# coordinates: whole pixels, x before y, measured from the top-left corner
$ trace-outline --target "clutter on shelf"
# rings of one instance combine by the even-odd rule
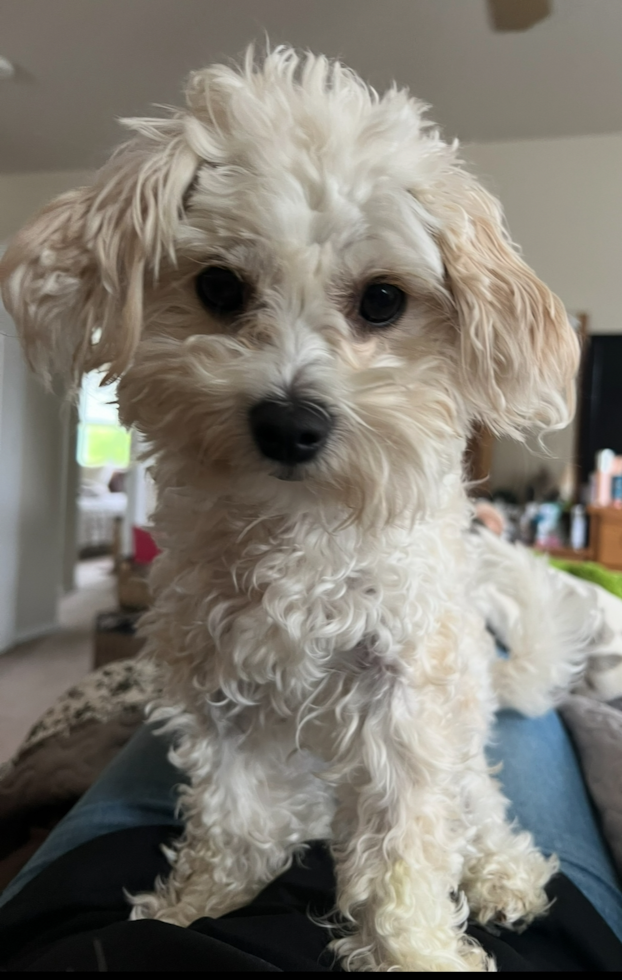
[[[477,517],[508,540],[520,542],[563,557],[591,558],[611,568],[622,568],[622,457],[606,448],[596,454],[594,471],[588,483],[577,493],[575,489],[575,471],[571,464],[556,483],[547,466],[542,466],[524,490],[522,500],[513,489],[499,489],[492,494],[492,500],[477,502],[477,508],[485,503],[495,511],[500,529],[493,527],[494,521],[490,514]]]

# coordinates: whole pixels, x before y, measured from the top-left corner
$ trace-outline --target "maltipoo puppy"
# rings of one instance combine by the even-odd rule
[[[461,465],[466,440],[476,420],[506,435],[564,423],[579,350],[562,305],[521,260],[504,230],[500,207],[466,170],[408,93],[393,87],[381,97],[344,66],[279,47],[258,64],[250,54],[241,70],[215,66],[190,76],[186,108],[166,118],[129,120],[135,137],[118,151],[91,184],[56,199],[17,236],[1,264],[5,303],[19,326],[28,358],[44,380],[61,373],[75,384],[84,372],[104,365],[119,382],[120,417],[143,434],[153,455],[158,497],[155,525],[162,552],[152,572],[153,606],[144,623],[148,654],[163,668],[166,692],[154,714],[175,735],[171,759],[190,779],[180,796],[187,829],[171,855],[170,877],[134,900],[133,918],[154,917],[181,925],[242,906],[286,867],[309,839],[330,838],[337,876],[335,951],[350,971],[471,971],[494,966],[464,931],[467,918],[525,924],[548,905],[544,887],[555,866],[505,819],[506,802],[485,761],[484,747],[497,702],[492,679],[494,652],[471,594],[473,566],[465,531],[471,516]]]

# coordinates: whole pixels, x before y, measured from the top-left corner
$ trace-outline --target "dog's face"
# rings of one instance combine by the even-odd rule
[[[258,69],[249,63],[241,73],[217,67],[191,77],[188,110],[169,120],[133,122],[141,136],[115,156],[93,185],[55,201],[16,241],[2,263],[5,301],[22,329],[27,355],[43,375],[63,369],[71,375],[104,363],[122,377],[118,395],[123,420],[139,428],[181,483],[206,484],[243,499],[336,501],[354,515],[383,515],[406,506],[411,512],[430,505],[447,474],[457,472],[465,436],[474,418],[514,434],[526,424],[552,425],[565,420],[564,394],[576,370],[577,346],[561,305],[515,254],[503,231],[498,206],[456,162],[455,152],[422,122],[420,105],[396,90],[379,99],[347,70],[310,57],[301,66],[292,51],[276,51]]]

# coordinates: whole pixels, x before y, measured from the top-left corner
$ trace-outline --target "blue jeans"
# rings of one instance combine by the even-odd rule
[[[513,711],[503,711],[498,716],[488,756],[491,764],[502,763],[500,778],[510,803],[510,816],[534,835],[536,843],[545,854],[557,853],[563,873],[579,888],[622,941],[622,891],[587,793],[571,741],[557,714],[553,712],[536,719],[528,719]],[[76,805],[57,826],[40,848],[0,897],[1,906],[54,860],[79,845],[106,833],[138,826],[181,823],[175,814],[175,787],[181,776],[166,759],[166,739],[154,737],[149,726],[143,726]]]

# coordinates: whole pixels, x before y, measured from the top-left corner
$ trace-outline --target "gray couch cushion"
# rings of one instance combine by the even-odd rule
[[[572,695],[560,707],[560,712],[571,733],[579,755],[584,775],[593,800],[601,816],[604,834],[608,841],[619,872],[622,876],[622,712],[615,706],[593,700],[584,696]]]

